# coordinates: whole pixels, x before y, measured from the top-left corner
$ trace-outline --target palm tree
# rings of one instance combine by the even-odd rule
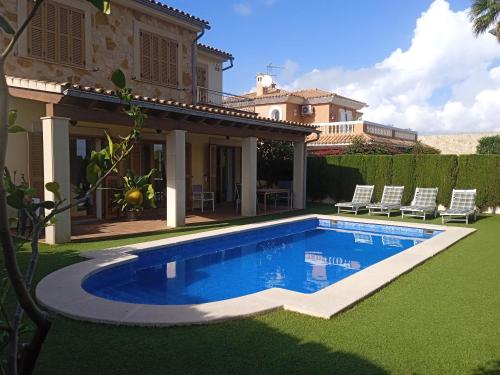
[[[474,0],[468,15],[473,23],[473,33],[477,36],[486,32],[487,31],[496,37],[500,44],[500,0]]]

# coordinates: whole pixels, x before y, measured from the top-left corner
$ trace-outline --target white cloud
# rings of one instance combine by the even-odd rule
[[[369,103],[369,108],[364,109],[365,119],[417,130],[422,133],[433,133],[500,130],[500,47],[495,38],[488,34],[475,38],[471,31],[471,25],[466,11],[453,12],[445,0],[435,0],[428,9],[417,20],[411,45],[407,50],[397,49],[382,61],[368,68],[353,70],[347,70],[339,67],[323,70],[315,69],[295,79],[287,88],[321,87]],[[444,101],[438,104],[433,96],[445,93]]]
[[[233,10],[238,14],[244,16],[249,16],[251,13],[252,15],[252,9],[249,4],[245,3],[238,3],[233,5]]]

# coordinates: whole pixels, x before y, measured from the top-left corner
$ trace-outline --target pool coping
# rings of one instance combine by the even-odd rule
[[[349,308],[408,271],[477,230],[472,228],[401,222],[332,215],[309,214],[259,223],[202,232],[141,243],[133,245],[83,253],[89,259],[60,269],[43,278],[36,287],[36,296],[39,302],[50,310],[61,315],[79,320],[124,325],[155,326],[167,326],[211,323],[254,315],[278,309],[283,309],[327,319]],[[151,250],[160,247],[250,230],[304,220],[311,218],[428,229],[444,231],[438,235],[389,257],[312,294],[305,294],[281,288],[273,288],[248,295],[215,302],[185,305],[153,305],[129,303],[105,299],[86,292],[82,287],[82,281],[89,276],[106,268],[135,259],[134,253]]]

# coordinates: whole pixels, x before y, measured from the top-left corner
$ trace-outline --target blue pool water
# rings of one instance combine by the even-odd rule
[[[185,243],[138,253],[137,260],[109,268],[92,275],[83,281],[83,288],[89,293],[108,299],[134,303],[167,305],[211,302],[241,296],[276,287],[303,293],[313,293],[439,233],[422,229],[315,219],[289,223]]]

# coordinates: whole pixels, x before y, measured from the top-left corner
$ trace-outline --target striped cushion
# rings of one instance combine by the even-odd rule
[[[400,205],[401,203],[402,198],[404,190],[404,186],[385,186],[384,189],[381,201],[381,204],[386,205]]]
[[[438,192],[438,188],[416,188],[415,195],[411,205],[421,207],[434,207],[436,204],[436,200]]]
[[[352,201],[352,203],[370,203],[374,187],[375,186],[361,185],[356,185],[356,187]]]
[[[476,191],[475,189],[471,190],[457,190],[453,189],[452,198],[449,211],[466,211],[475,209],[475,203]]]

